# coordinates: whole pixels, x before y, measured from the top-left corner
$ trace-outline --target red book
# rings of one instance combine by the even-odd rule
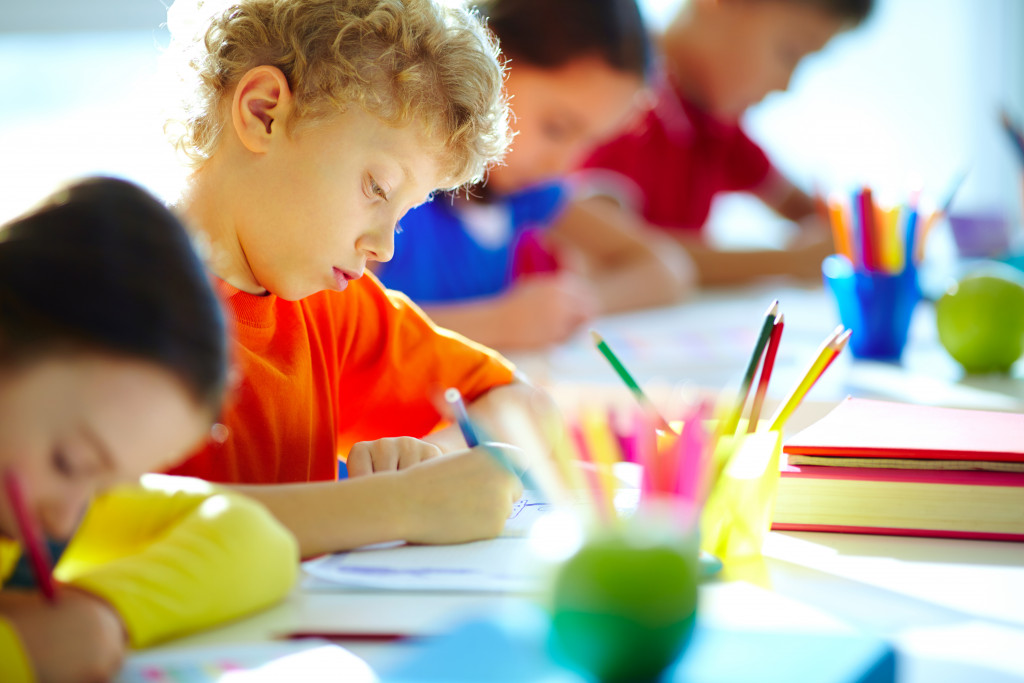
[[[787,455],[925,460],[985,461],[1011,463],[1024,463],[1024,415],[1018,413],[942,408],[867,399],[847,398],[823,418],[788,439],[782,450]]]
[[[789,463],[783,464],[773,521],[773,529],[956,537],[1024,541],[1024,414],[942,408],[864,399],[848,398],[817,422],[787,440],[782,449]]]

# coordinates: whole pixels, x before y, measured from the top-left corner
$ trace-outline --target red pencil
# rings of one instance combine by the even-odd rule
[[[337,641],[387,642],[391,642],[425,636],[417,636],[410,634],[406,634],[379,632],[320,631],[299,631],[282,634],[279,638],[293,640],[315,638]]]
[[[4,474],[4,484],[6,495],[18,525],[23,547],[29,558],[39,589],[48,601],[53,602],[56,598],[56,592],[51,570],[51,562],[48,550],[42,539],[42,535],[35,521],[31,516],[27,507],[19,479],[13,471],[7,470]]]
[[[872,192],[870,188],[865,185],[859,194],[859,215],[861,226],[861,233],[862,259],[865,270],[870,271],[878,270],[877,238],[875,214]]]
[[[773,326],[766,351],[764,360],[747,427],[747,432],[752,433],[756,429],[770,379],[784,325],[784,316],[780,314]]]

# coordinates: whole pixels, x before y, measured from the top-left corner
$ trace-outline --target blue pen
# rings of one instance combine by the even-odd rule
[[[916,245],[917,237],[918,209],[916,200],[910,206],[906,207],[907,217],[904,230],[905,240],[905,259],[904,268],[912,268],[915,264]]]
[[[451,409],[468,448],[475,448],[481,444],[478,432],[469,418],[461,394],[457,388],[453,387],[445,391],[444,397]],[[485,451],[491,455],[500,465],[519,478],[526,488],[537,490],[533,480],[526,471],[520,472],[507,457],[506,455],[496,448],[485,446]]]
[[[444,395],[445,399],[452,411],[465,441],[470,449],[477,447],[480,442],[475,430],[469,419],[461,394],[457,388],[453,387],[446,390]]]

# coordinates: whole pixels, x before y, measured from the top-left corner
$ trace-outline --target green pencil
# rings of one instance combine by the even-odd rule
[[[735,433],[756,372],[775,323],[779,305],[778,300],[774,300],[767,311],[752,355],[748,363],[737,399],[736,404],[730,414],[723,433],[728,434]]]
[[[657,422],[657,429],[667,432],[674,432],[669,424],[659,413],[636,381],[608,345],[601,335],[592,329],[591,334],[597,348],[612,366],[614,370],[632,392],[639,403]]]

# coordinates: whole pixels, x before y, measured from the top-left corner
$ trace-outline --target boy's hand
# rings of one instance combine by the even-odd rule
[[[539,347],[564,341],[582,325],[595,316],[599,309],[598,298],[591,285],[583,278],[575,274],[563,271],[558,273],[533,275],[516,281],[501,301],[500,318],[509,330],[510,346],[521,348]]]
[[[400,470],[408,468],[441,455],[441,451],[436,445],[411,437],[402,436],[356,443],[352,448],[347,459],[348,474],[350,478],[371,474],[377,472]]]
[[[402,473],[404,492],[400,499],[407,507],[403,515],[410,525],[403,537],[412,543],[446,544],[493,538],[500,534],[515,502],[522,496],[523,488],[519,479],[481,446],[436,459]],[[517,448],[500,444],[488,444],[488,448],[500,448],[505,456],[513,463],[519,460]]]
[[[5,596],[1,611],[18,632],[40,683],[58,682],[65,683],[93,683],[110,680],[119,669],[126,647],[123,626],[117,613],[105,602],[93,596],[66,586],[61,586],[57,603],[46,603],[39,595]]]

